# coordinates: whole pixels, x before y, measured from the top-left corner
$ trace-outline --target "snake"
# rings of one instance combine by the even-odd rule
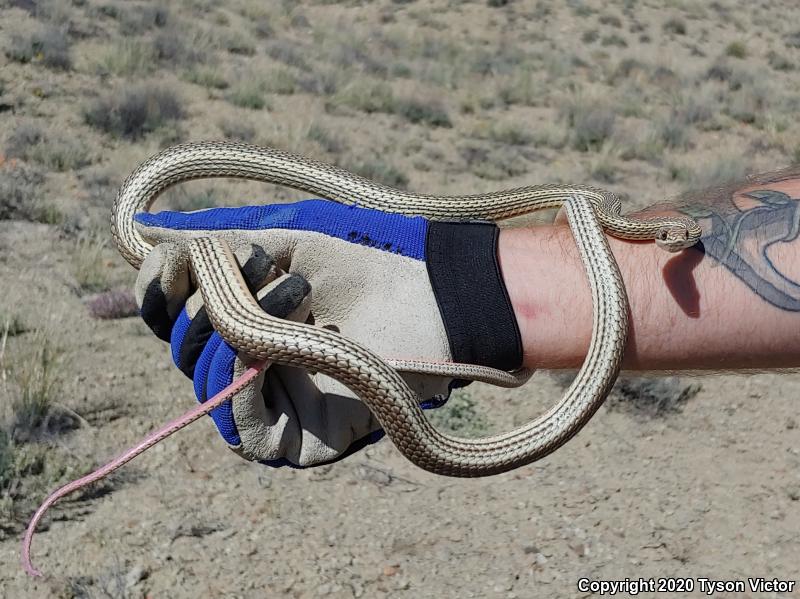
[[[289,187],[340,203],[435,220],[467,221],[471,220],[500,221],[544,209],[561,207],[566,214],[591,291],[593,323],[588,353],[576,376],[557,403],[536,419],[507,432],[478,438],[464,438],[441,433],[428,420],[419,405],[419,398],[399,372],[413,371],[486,381],[506,386],[522,384],[531,372],[507,373],[467,364],[430,364],[387,361],[362,344],[333,330],[271,317],[260,308],[243,279],[232,250],[225,240],[211,236],[186,240],[190,265],[212,324],[226,342],[252,360],[246,372],[222,392],[159,429],[100,469],[53,492],[32,517],[23,541],[23,564],[30,575],[39,574],[30,561],[30,546],[34,530],[46,510],[61,497],[102,478],[173,433],[211,411],[273,363],[303,368],[337,379],[366,403],[398,450],[414,464],[436,474],[459,477],[479,477],[503,473],[545,457],[576,435],[602,405],[620,371],[627,338],[629,305],[621,274],[604,232],[621,239],[653,241],[667,251],[676,252],[696,244],[702,232],[695,220],[684,216],[631,217],[622,215],[620,198],[611,192],[590,186],[551,184],[525,186],[503,191],[459,196],[426,195],[389,187],[326,163],[281,150],[229,141],[184,143],[164,150],[141,164],[123,183],[112,208],[112,235],[121,254],[137,270],[152,247],[134,227],[134,215],[148,210],[163,191],[185,181],[217,177],[245,179]]]

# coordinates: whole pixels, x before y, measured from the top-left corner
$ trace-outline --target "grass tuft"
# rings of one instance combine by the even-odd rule
[[[226,89],[231,85],[224,73],[215,67],[207,65],[195,65],[184,73],[183,78],[189,82],[210,89]]]
[[[20,335],[27,332],[29,330],[20,316],[16,314],[10,315],[0,313],[0,339],[6,339]]]
[[[50,412],[53,403],[56,398],[58,379],[58,353],[45,337],[43,342],[30,361],[19,366],[15,374],[20,388],[20,395],[12,401],[13,420],[11,424],[12,438],[17,442],[29,441],[40,433]]]
[[[109,286],[107,269],[103,259],[103,254],[106,244],[104,237],[98,234],[84,234],[77,238],[72,255],[72,270],[78,289],[82,292],[94,293],[107,290]]]
[[[156,68],[158,58],[156,50],[153,44],[140,40],[123,38],[112,44],[100,59],[96,66],[98,73],[102,75],[114,75],[123,77],[138,76],[151,73]]]

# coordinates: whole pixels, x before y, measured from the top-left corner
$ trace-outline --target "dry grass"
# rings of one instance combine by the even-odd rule
[[[657,379],[647,378],[625,377],[618,381],[611,396],[607,402],[608,408],[612,410],[624,411],[643,418],[661,418],[680,413],[687,402],[691,400],[702,388],[700,384],[687,382],[677,377],[669,377]]]
[[[113,43],[100,58],[95,68],[100,75],[113,75],[126,77],[148,75],[156,69],[159,56],[156,48],[151,42],[135,39],[120,39]]]
[[[62,403],[67,370],[65,346],[58,330],[50,326],[25,333],[19,340],[10,340],[7,335],[0,336],[0,396],[5,400],[0,425],[0,540],[10,534],[17,535],[33,507],[53,487],[87,471],[93,465],[52,449],[52,444],[60,436],[79,427],[83,420]]]
[[[60,70],[68,70],[72,68],[72,61],[70,49],[70,42],[64,29],[60,27],[50,26],[45,26],[30,34],[12,34],[5,49],[6,56],[11,60],[21,63],[41,64],[51,69]]]
[[[614,131],[616,120],[616,115],[612,107],[599,98],[587,97],[581,93],[577,93],[565,101],[561,109],[561,115],[571,132],[572,144],[575,149],[582,152],[596,151],[602,147],[606,141],[610,139]]]
[[[74,136],[69,136],[57,130],[46,130],[34,121],[26,121],[16,126],[8,136],[5,143],[5,153],[9,157],[37,163],[42,166],[54,171],[62,172],[81,168],[90,163],[88,150],[82,141]]]
[[[72,271],[78,290],[83,293],[95,293],[109,289],[109,282],[108,269],[104,260],[104,252],[107,246],[106,235],[97,232],[80,235],[75,241],[74,249],[71,255],[72,261]]]
[[[26,341],[26,345],[31,348],[26,355],[17,356],[15,362],[7,367],[18,391],[11,403],[10,436],[15,442],[25,442],[41,436],[48,428],[48,421],[53,405],[58,398],[60,379],[63,374],[62,366],[63,350],[55,345],[47,333],[37,332],[34,336]]]
[[[62,219],[62,215],[42,194],[42,190],[45,180],[44,174],[38,169],[12,160],[0,165],[0,220],[7,219],[18,219],[57,225]]]

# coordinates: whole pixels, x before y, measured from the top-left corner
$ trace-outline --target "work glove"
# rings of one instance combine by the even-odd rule
[[[194,380],[196,396],[201,403],[219,391],[245,370],[248,357],[239,355],[213,331],[198,294],[192,289],[185,241],[191,237],[220,236],[231,244],[246,281],[266,313],[335,330],[386,358],[436,364],[459,362],[512,371],[521,367],[522,349],[519,331],[498,264],[496,250],[499,231],[494,224],[482,222],[438,222],[321,200],[309,200],[290,204],[137,215],[135,227],[154,247],[141,267],[136,288],[143,318],[158,336],[171,342],[173,357],[179,368]],[[243,457],[272,465],[309,466],[332,462],[382,438],[383,432],[368,408],[337,380],[289,366],[273,365],[211,414],[227,444]],[[451,390],[466,383],[451,377],[401,372],[408,385],[417,392],[423,407],[438,407],[447,400]]]

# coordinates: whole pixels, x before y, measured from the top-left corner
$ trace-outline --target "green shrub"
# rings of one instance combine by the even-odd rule
[[[353,172],[372,181],[386,185],[390,187],[403,189],[407,187],[409,181],[407,176],[401,171],[393,165],[381,159],[349,161],[340,166],[346,170]]]
[[[599,34],[597,30],[593,29],[592,30],[588,30],[584,32],[581,36],[581,41],[587,44],[596,42],[599,38]]]
[[[218,124],[225,138],[238,141],[251,142],[255,139],[256,133],[255,127],[250,123],[240,118],[227,117],[221,120]]]
[[[332,100],[333,106],[344,106],[368,113],[382,112],[387,113],[394,113],[397,102],[391,87],[385,83],[362,79],[355,80],[335,94]]]
[[[295,93],[297,86],[294,75],[286,69],[274,69],[266,76],[264,86],[266,91],[272,93],[289,95]]]
[[[231,88],[227,96],[227,100],[236,106],[253,110],[261,110],[268,107],[268,102],[266,96],[263,82],[256,80],[244,80],[239,82]]]
[[[338,153],[342,151],[343,147],[342,141],[337,135],[333,134],[328,130],[316,123],[312,123],[308,130],[307,135],[308,139],[317,143],[327,152],[332,153]]]
[[[70,70],[72,65],[69,40],[64,30],[60,28],[46,27],[32,34],[25,35],[19,34],[11,35],[10,42],[5,51],[7,58],[22,63],[40,63],[49,68],[57,70]]]
[[[420,100],[412,98],[406,98],[400,100],[396,103],[394,112],[411,122],[417,124],[422,124],[434,127],[443,127],[448,128],[453,126],[446,110],[440,102],[432,100]]]
[[[610,138],[614,131],[616,116],[610,105],[594,100],[587,100],[578,95],[570,99],[562,106],[561,113],[562,117],[566,119],[568,126],[571,130],[573,147],[580,151],[591,151],[599,148]]]
[[[429,419],[434,426],[443,432],[454,435],[468,437],[477,437],[486,435],[489,431],[489,420],[484,410],[480,408],[480,404],[469,391],[460,389],[453,392],[447,403],[439,408],[428,412]]]
[[[778,71],[793,71],[796,67],[795,62],[785,56],[774,51],[770,51],[767,56],[769,65],[774,69]]]
[[[18,125],[7,138],[5,147],[7,156],[37,163],[57,171],[66,171],[84,167],[90,162],[87,149],[78,138],[51,131],[46,131],[37,124],[32,122],[25,122]]]
[[[180,99],[176,93],[164,84],[152,83],[144,83],[122,91],[111,92],[94,101],[84,112],[85,119],[88,124],[107,133],[134,140],[139,138],[167,124],[184,118],[185,114]]]
[[[725,50],[725,55],[733,58],[742,59],[746,58],[747,54],[747,50],[746,46],[743,42],[737,41],[729,43]]]
[[[23,164],[15,164],[10,161],[0,167],[0,220],[9,219],[19,219],[50,224],[55,224],[61,221],[61,215],[56,208],[45,202],[41,191],[45,180],[43,172]]]
[[[503,180],[529,172],[529,164],[523,159],[517,147],[502,145],[495,147],[487,147],[481,144],[468,143],[459,147],[459,153],[466,162],[469,170],[476,176],[488,180]]]
[[[672,17],[665,22],[662,27],[663,31],[666,33],[677,35],[686,35],[687,31],[686,23],[683,19],[676,17]]]
[[[628,45],[627,41],[618,34],[610,34],[612,35],[604,36],[601,40],[601,45],[606,46],[615,46],[623,48],[627,47]]]
[[[622,22],[620,18],[615,15],[607,14],[599,16],[599,21],[601,24],[616,28],[622,28]]]

